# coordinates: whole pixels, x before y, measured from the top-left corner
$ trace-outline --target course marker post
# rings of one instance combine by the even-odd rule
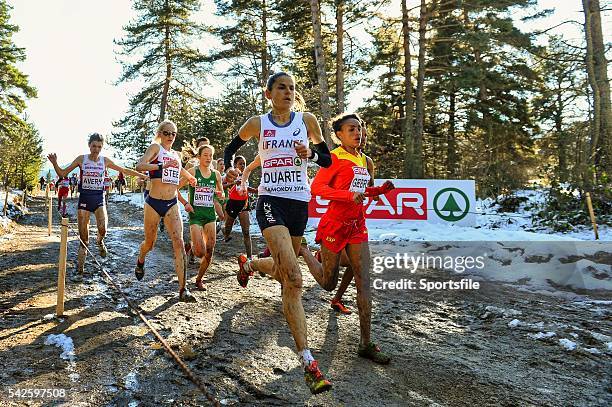
[[[598,229],[595,217],[591,199],[590,192],[586,192],[586,199],[590,217],[594,232],[595,238],[595,240],[599,240]]]
[[[60,250],[58,268],[58,281],[56,313],[56,317],[60,317],[63,316],[64,308],[64,301],[65,279],[66,271],[67,249],[68,223],[69,219],[70,218],[62,217],[61,226],[61,235]]]
[[[49,193],[49,187],[47,184],[47,193],[48,213],[48,236],[51,236],[52,222],[52,194]]]

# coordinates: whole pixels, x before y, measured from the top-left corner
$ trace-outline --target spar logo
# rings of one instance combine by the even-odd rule
[[[384,195],[379,196],[378,200],[367,198],[364,202],[366,218],[371,219],[421,220],[427,220],[427,188],[406,188],[398,187]],[[328,209],[329,201],[317,196],[310,201],[309,208],[309,217],[321,217]]]
[[[470,207],[470,203],[466,194],[462,191],[456,188],[446,188],[439,191],[435,196],[433,202],[435,213],[443,220],[451,222],[455,222],[461,220],[468,214]]]
[[[291,167],[301,165],[301,159],[298,157],[284,156],[286,157],[277,157],[265,160],[264,159],[263,168]]]
[[[263,135],[265,137],[275,137],[276,130],[272,129],[265,129]]]

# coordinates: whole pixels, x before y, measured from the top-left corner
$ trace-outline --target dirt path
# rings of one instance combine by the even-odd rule
[[[241,240],[237,235],[228,245],[218,241],[216,258],[206,279],[207,291],[195,293],[199,304],[181,304],[176,301],[177,282],[173,270],[170,241],[164,235],[159,238],[154,252],[148,257],[145,279],[137,283],[132,272],[135,255],[142,236],[142,210],[124,203],[111,203],[108,243],[110,254],[102,263],[135,302],[141,306],[158,329],[177,349],[222,404],[229,405],[421,406],[510,405],[612,405],[610,377],[612,350],[606,350],[606,334],[611,335],[611,304],[577,302],[519,291],[507,285],[486,282],[486,288],[472,293],[434,292],[374,291],[373,337],[393,356],[392,365],[383,368],[355,356],[359,335],[357,314],[338,316],[328,306],[330,294],[320,289],[304,267],[304,304],[307,315],[310,345],[323,370],[335,384],[332,392],[312,397],[307,389],[293,349],[293,341],[281,311],[280,285],[266,278],[254,278],[247,289],[240,289],[235,278],[235,254],[241,250]],[[38,201],[31,205],[32,213],[15,229],[13,239],[0,241],[0,405],[54,405],[63,400],[70,405],[205,405],[207,401],[158,346],[150,333],[88,261],[84,281],[73,281],[77,244],[73,237],[69,244],[69,277],[67,282],[66,317],[61,323],[44,317],[54,312],[59,236],[47,237],[43,203]],[[65,398],[11,399],[8,392],[26,388],[53,388],[66,390]],[[63,333],[74,340],[75,354],[73,363],[62,359],[59,348],[43,344],[49,335]],[[560,337],[572,338],[601,352],[566,351],[557,343]],[[356,311],[355,290],[352,286],[345,295],[348,306]],[[538,341],[528,335],[555,330],[556,337]],[[523,324],[512,329],[507,324],[518,315]],[[447,275],[431,271],[429,279],[448,279]],[[192,284],[197,268],[191,265],[188,272]],[[70,201],[69,208],[74,211],[75,201]]]

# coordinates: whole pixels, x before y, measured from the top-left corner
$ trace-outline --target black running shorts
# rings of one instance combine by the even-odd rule
[[[256,217],[261,231],[271,226],[281,225],[287,227],[291,236],[296,237],[302,237],[308,220],[308,202],[285,198],[276,197],[264,195],[260,195],[257,202]]]

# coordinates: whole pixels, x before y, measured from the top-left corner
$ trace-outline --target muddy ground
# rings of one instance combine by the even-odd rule
[[[146,277],[140,283],[133,277],[133,266],[142,235],[142,210],[126,203],[111,203],[108,238],[109,256],[101,263],[188,363],[223,405],[396,406],[520,406],[612,405],[610,338],[612,307],[609,302],[584,302],[521,291],[507,284],[484,282],[480,290],[471,292],[373,291],[373,338],[394,358],[389,366],[379,366],[355,356],[359,336],[358,315],[338,315],[328,307],[331,294],[319,288],[302,263],[304,279],[303,305],[306,311],[310,345],[325,374],[334,382],[333,391],[313,397],[305,386],[291,336],[281,310],[280,285],[266,278],[254,278],[246,290],[237,285],[235,255],[242,250],[242,239],[236,234],[230,243],[218,242],[216,257],[206,279],[207,291],[195,293],[199,304],[178,304],[170,240],[163,234],[147,259]],[[74,280],[77,241],[70,237],[65,319],[58,321],[44,317],[55,312],[59,229],[56,225],[52,237],[47,236],[44,203],[40,198],[30,204],[32,212],[0,241],[0,405],[206,405],[206,399],[169,359],[140,320],[134,316],[88,258],[84,281]],[[63,333],[74,340],[75,356],[73,364],[60,358],[59,348],[43,344],[48,335]],[[65,389],[65,398],[10,398],[10,391],[29,388]],[[568,352],[557,342],[562,336],[581,343],[581,349]],[[539,341],[529,336],[539,331],[556,331],[555,337]],[[356,311],[354,285],[345,296],[347,305]],[[449,275],[429,270],[427,278],[447,280]],[[518,315],[523,324],[512,329],[507,324]],[[188,272],[192,287],[197,267],[190,265]],[[611,300],[605,292],[589,299]],[[74,214],[75,200],[69,201],[69,210]],[[255,246],[263,248],[262,241],[255,239]],[[596,353],[582,351],[590,346]]]

